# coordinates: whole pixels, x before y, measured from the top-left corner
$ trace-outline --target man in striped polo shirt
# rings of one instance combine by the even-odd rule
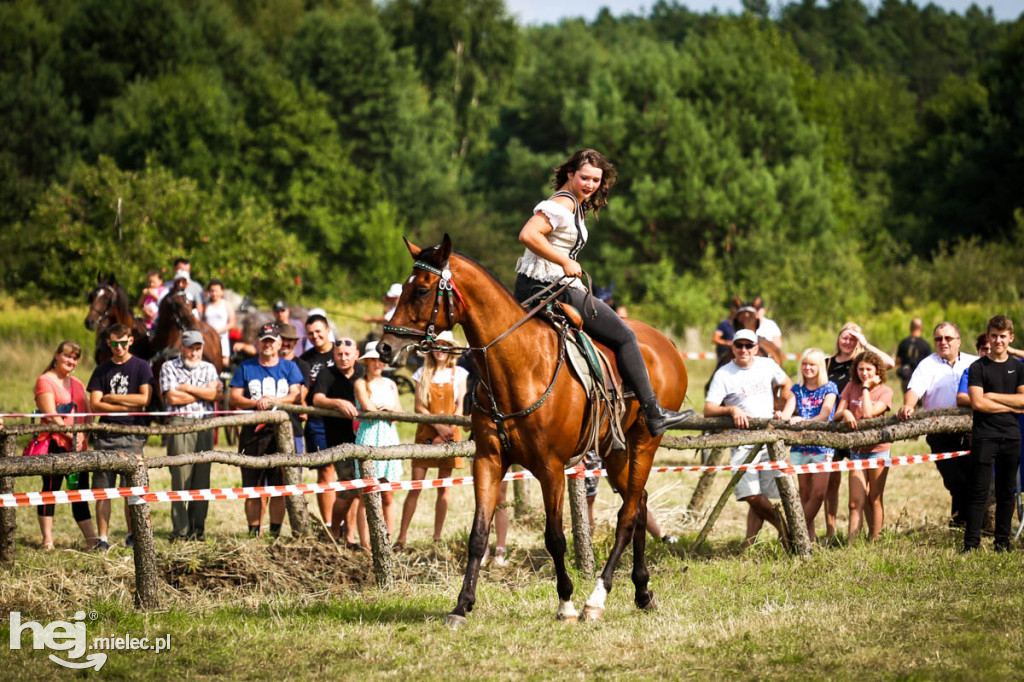
[[[203,337],[199,331],[189,330],[182,335],[182,355],[163,364],[160,373],[160,392],[168,409],[182,414],[170,418],[170,424],[187,424],[206,417],[223,395],[223,386],[213,365],[203,360]],[[171,502],[172,529],[171,542],[187,539],[203,540],[208,501]],[[213,450],[213,431],[207,430],[166,436],[167,456]],[[210,463],[170,467],[173,490],[207,489],[210,484]]]

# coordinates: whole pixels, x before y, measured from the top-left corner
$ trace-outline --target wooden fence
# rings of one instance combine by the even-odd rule
[[[131,486],[148,486],[148,468],[204,463],[217,463],[255,468],[283,467],[285,485],[300,484],[298,467],[319,466],[347,459],[360,459],[364,478],[374,478],[372,460],[472,456],[475,447],[471,441],[433,445],[402,445],[380,448],[347,444],[308,454],[296,454],[288,411],[331,417],[338,414],[330,409],[280,405],[278,410],[197,420],[195,424],[156,425],[147,427],[92,424],[65,426],[34,424],[0,427],[0,494],[14,491],[14,477],[103,471],[126,474]],[[856,432],[841,423],[802,422],[794,425],[773,420],[751,420],[750,430],[736,431],[730,418],[696,419],[688,427],[713,433],[696,436],[663,438],[662,447],[685,450],[717,450],[745,444],[765,444],[773,460],[786,460],[791,445],[822,445],[842,448],[909,439],[933,433],[967,432],[971,427],[971,411],[959,408],[918,412],[911,420],[901,421],[892,416],[860,421]],[[265,423],[275,429],[279,453],[256,457],[230,452],[214,451],[150,458],[109,451],[89,451],[67,455],[17,456],[17,436],[42,432],[96,432],[153,435],[177,434],[223,427]],[[158,607],[159,583],[152,526],[148,502],[130,506],[133,527],[137,607],[151,609]],[[394,585],[394,561],[383,518],[379,493],[365,495],[375,577],[380,588]],[[594,560],[583,479],[569,477],[568,486],[577,567],[588,576],[594,574]],[[780,476],[778,481],[791,551],[799,555],[809,555],[811,546],[793,476]],[[16,508],[4,508],[0,517],[0,562],[13,562],[15,552]],[[303,495],[285,497],[293,535],[309,533],[309,516]],[[376,412],[372,417],[411,422],[469,425],[468,417]],[[706,538],[732,490],[725,491],[698,537],[698,544]],[[733,476],[733,486],[742,473]]]

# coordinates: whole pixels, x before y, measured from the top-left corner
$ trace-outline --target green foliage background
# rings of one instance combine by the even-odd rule
[[[790,3],[769,12],[766,3],[749,2],[743,15],[695,14],[675,2],[658,1],[646,16],[611,16],[538,27],[519,27],[500,0],[56,0],[13,0],[0,10],[0,288],[22,300],[79,301],[98,273],[114,272],[131,289],[141,287],[145,271],[188,253],[201,282],[216,277],[264,302],[282,296],[299,299],[373,297],[408,269],[400,236],[429,243],[448,231],[459,249],[482,261],[510,284],[518,251],[517,231],[548,188],[551,168],[577,147],[596,147],[617,163],[621,179],[593,231],[582,262],[600,284],[614,283],[617,300],[639,306],[655,323],[678,327],[714,323],[730,297],[764,295],[775,318],[790,325],[831,325],[885,311],[1017,305],[1024,240],[1024,18],[1003,23],[974,6],[961,15],[897,0],[870,9],[859,0]]]

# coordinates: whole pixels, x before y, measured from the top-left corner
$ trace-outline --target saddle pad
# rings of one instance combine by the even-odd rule
[[[603,387],[605,383],[605,376],[597,356],[598,351],[585,333],[579,330],[572,330],[567,339],[566,347],[570,365],[577,376],[581,381],[589,395],[593,390],[595,380]]]

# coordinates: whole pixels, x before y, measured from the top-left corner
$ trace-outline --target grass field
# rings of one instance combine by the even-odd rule
[[[996,555],[989,548],[966,558],[957,554],[961,539],[944,525],[949,502],[933,464],[894,468],[887,485],[885,530],[879,543],[818,550],[805,561],[784,554],[773,531],[764,531],[753,549],[740,549],[746,509],[731,501],[705,547],[695,550],[689,544],[701,523],[683,513],[697,479],[695,474],[656,475],[649,482],[651,505],[664,530],[683,537],[675,549],[654,540],[648,546],[650,572],[661,610],[644,614],[633,607],[627,550],[602,623],[567,625],[555,621],[556,599],[551,564],[544,549],[539,509],[512,521],[509,567],[483,570],[476,608],[464,630],[450,633],[442,624],[459,591],[472,503],[471,490],[456,487],[443,543],[429,542],[434,493],[423,493],[411,535],[411,550],[398,555],[399,587],[386,593],[374,587],[370,558],[311,538],[270,540],[246,539],[242,502],[212,502],[205,543],[169,544],[169,505],[152,505],[159,566],[166,581],[160,610],[144,614],[133,609],[133,568],[130,551],[123,549],[124,521],[116,503],[109,554],[86,553],[67,507],[58,508],[55,526],[56,552],[41,551],[34,509],[19,509],[17,563],[0,569],[0,612],[20,611],[22,620],[70,620],[79,609],[97,617],[86,621],[87,636],[170,637],[170,651],[110,651],[101,675],[120,678],[300,678],[613,679],[709,678],[894,679],[1020,679],[1024,658],[1023,552]],[[6,412],[12,408],[8,396],[28,394],[52,344],[15,337],[7,345],[21,354],[0,369],[14,386],[0,394]],[[52,679],[59,669],[24,635],[21,651],[3,651],[3,672],[6,679]],[[595,550],[600,564],[609,552],[618,499],[603,482],[596,504]],[[691,363],[691,401],[701,405],[706,363]],[[238,485],[236,468],[214,465],[213,486]],[[693,463],[688,453],[662,450],[657,464]],[[578,608],[592,587],[592,579],[574,573]],[[924,440],[898,444],[896,454],[925,452]],[[152,488],[170,489],[168,472],[152,470]],[[38,478],[18,480],[18,491],[38,490]],[[0,640],[9,641],[9,621],[0,619]],[[154,438],[146,454],[163,454]],[[722,475],[716,481],[716,497],[727,481]]]

